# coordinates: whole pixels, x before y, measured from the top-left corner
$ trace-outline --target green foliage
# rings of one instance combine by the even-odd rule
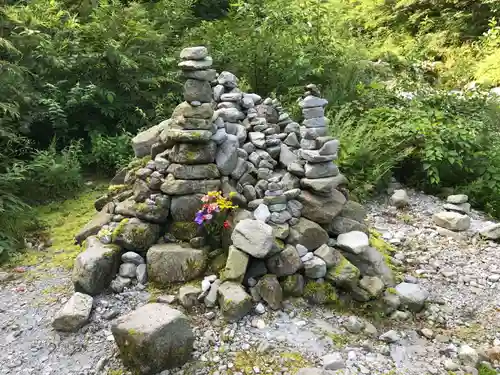
[[[129,133],[125,133],[115,136],[109,136],[97,133],[91,134],[91,149],[88,164],[107,173],[112,174],[122,167],[127,166],[134,156],[131,144],[132,135]]]

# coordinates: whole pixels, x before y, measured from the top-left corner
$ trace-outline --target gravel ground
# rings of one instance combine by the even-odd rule
[[[367,204],[370,224],[397,249],[394,257],[405,269],[403,277],[417,282],[431,293],[431,302],[424,312],[417,315],[401,314],[383,318],[369,311],[355,310],[347,311],[308,305],[299,299],[287,301],[283,311],[253,314],[236,323],[227,325],[218,317],[218,312],[194,311],[189,313],[197,337],[193,361],[181,369],[163,372],[162,374],[293,374],[301,367],[321,367],[327,355],[339,355],[342,374],[447,374],[450,369],[457,374],[478,373],[457,356],[462,344],[468,344],[482,354],[482,350],[500,344],[500,296],[498,292],[500,276],[499,246],[495,243],[481,240],[475,233],[489,223],[485,215],[474,211],[470,230],[459,235],[434,227],[431,214],[442,210],[443,202],[436,198],[409,190],[410,207],[400,211],[388,206],[385,198]],[[33,271],[16,274],[16,280],[0,282],[0,374],[103,374],[116,375],[129,373],[121,367],[110,330],[113,319],[149,301],[153,296],[147,291],[132,290],[118,295],[108,294],[96,297],[90,323],[77,333],[61,334],[51,328],[52,317],[73,292],[69,272],[55,269],[48,273]],[[396,342],[387,343],[380,340],[379,335],[391,330],[398,336]],[[360,333],[348,333],[345,323],[360,321]]]

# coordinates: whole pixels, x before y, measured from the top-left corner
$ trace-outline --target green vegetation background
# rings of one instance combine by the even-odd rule
[[[295,103],[305,83],[317,83],[330,103],[328,107],[332,133],[343,141],[339,164],[348,177],[355,196],[361,200],[378,191],[394,175],[406,182],[433,192],[443,187],[452,187],[470,195],[472,204],[500,218],[500,114],[499,103],[487,94],[490,88],[500,84],[500,2],[493,0],[265,0],[232,1],[222,0],[163,0],[138,2],[110,0],[10,0],[0,10],[0,256],[24,246],[26,234],[42,225],[31,207],[65,198],[81,190],[84,173],[110,175],[131,160],[130,138],[138,131],[164,120],[181,98],[182,81],[178,76],[176,62],[179,51],[185,46],[203,44],[210,48],[217,70],[230,70],[240,77],[243,89],[278,97],[296,117],[300,115]],[[463,90],[472,81],[478,82],[475,90]],[[450,90],[462,90],[457,94],[450,94]]]

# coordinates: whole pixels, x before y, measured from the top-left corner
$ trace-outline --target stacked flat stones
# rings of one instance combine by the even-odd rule
[[[436,225],[447,230],[458,231],[464,231],[470,228],[471,220],[469,216],[471,206],[468,202],[468,196],[463,194],[457,194],[455,195],[451,195],[447,197],[447,202],[444,206],[445,211],[437,213],[433,215],[433,220]]]

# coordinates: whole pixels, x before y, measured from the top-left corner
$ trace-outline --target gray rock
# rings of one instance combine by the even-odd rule
[[[263,222],[267,222],[270,218],[271,214],[267,205],[263,204],[260,204],[255,210],[253,213],[255,219]]]
[[[169,155],[169,158],[172,163],[187,164],[206,164],[214,162],[217,149],[217,144],[213,141],[203,145],[193,144],[185,144],[183,143],[174,145],[172,151]]]
[[[337,245],[342,249],[351,253],[355,254],[359,254],[365,251],[369,246],[369,239],[366,233],[358,231],[354,231],[339,235],[337,239]]]
[[[111,289],[116,293],[121,293],[123,292],[125,288],[130,286],[132,282],[131,278],[119,276],[117,276],[111,283]]]
[[[336,352],[323,356],[322,361],[324,370],[331,370],[333,371],[342,369],[346,367],[345,361],[343,359],[341,353],[337,352]]]
[[[308,95],[298,103],[301,108],[324,107],[328,104],[328,101],[325,99],[310,95]]]
[[[334,185],[338,186],[342,184],[347,184],[347,180],[344,176],[339,174],[339,170],[337,166],[333,162],[329,161],[330,162],[318,163],[314,164],[308,163],[305,164],[305,177],[307,178],[314,179],[331,177],[334,178],[330,180]]]
[[[274,223],[272,224],[273,232],[273,236],[279,239],[284,240],[288,237],[289,233],[289,225],[288,223],[278,224]]]
[[[135,252],[130,251],[125,253],[121,256],[121,258],[122,262],[127,263],[132,263],[136,265],[144,264],[145,262],[143,257]]]
[[[215,179],[220,177],[220,175],[216,165],[214,164],[187,165],[186,165],[173,163],[169,165],[166,172],[171,174],[177,179],[186,179],[190,180],[207,179]]]
[[[290,245],[287,245],[284,250],[279,253],[272,256],[266,261],[267,269],[278,277],[280,277],[294,274],[302,268],[302,262],[298,253],[295,247]]]
[[[183,76],[186,78],[201,80],[210,82],[214,80],[215,80],[216,76],[217,75],[215,70],[213,69],[208,69],[204,70],[184,71],[183,72]]]
[[[401,208],[409,205],[409,199],[408,195],[405,190],[401,189],[397,189],[399,190],[395,190],[390,199],[390,204],[398,208]]]
[[[145,285],[147,282],[147,268],[146,264],[141,264],[137,266],[136,271],[136,276],[135,274],[138,283],[141,284]]]
[[[209,103],[212,99],[212,89],[209,83],[210,82],[191,79],[187,79],[185,83],[183,92],[185,101],[190,102],[195,101],[199,101],[203,103]]]
[[[470,203],[455,204],[447,203],[443,205],[443,208],[448,211],[459,212],[457,213],[465,214],[469,214],[471,210],[471,206]]]
[[[216,133],[212,135],[211,140],[214,141],[217,145],[221,145],[223,143],[227,140],[227,134],[225,129],[221,128],[222,129],[217,129]]]
[[[343,255],[354,265],[360,270],[361,274],[369,276],[377,276],[388,286],[394,285],[394,276],[383,255],[379,251],[372,247],[368,247],[362,252],[358,254],[351,253],[347,251],[343,251]]]
[[[239,180],[248,169],[248,165],[244,159],[240,158],[238,158],[236,164],[234,168],[231,172],[231,177],[236,180]]]
[[[321,163],[330,162],[336,159],[337,158],[337,154],[325,155],[320,155],[318,150],[307,150],[301,149],[299,153],[301,157],[309,163],[313,164],[317,163]]]
[[[322,244],[318,249],[314,251],[314,255],[320,258],[324,261],[325,261],[327,268],[329,268],[337,265],[340,263],[342,256],[338,250],[328,246],[327,244]]]
[[[236,321],[240,319],[248,313],[249,313],[252,307],[252,299],[245,291],[243,287],[239,284],[234,282],[226,281],[220,285],[219,290],[218,299],[222,314],[227,321]]]
[[[379,278],[375,276],[365,276],[360,280],[359,285],[360,287],[368,292],[372,298],[376,298],[381,295],[383,291],[385,286],[383,281]]]
[[[360,273],[359,269],[346,259],[346,258],[342,256],[339,262],[336,266],[329,268],[326,275],[326,279],[331,281],[335,286],[346,289],[351,290],[357,285],[359,279]]]
[[[318,196],[307,191],[303,190],[297,199],[303,204],[302,216],[319,224],[329,224],[341,211],[346,201],[345,196],[339,191],[334,189],[331,196],[329,197]]]
[[[161,187],[161,191],[168,195],[189,195],[198,193],[202,193],[204,194],[210,191],[215,191],[220,190],[221,185],[221,181],[218,179],[188,180],[182,179],[175,179],[170,173],[165,179]],[[220,171],[223,173],[223,170]]]
[[[297,224],[290,227],[290,234],[286,242],[293,245],[301,244],[311,251],[316,249],[320,246],[328,241],[328,236],[327,232],[316,223],[307,219],[302,217]]]
[[[325,277],[327,270],[326,263],[321,258],[314,256],[313,257],[313,258],[305,262],[304,263],[304,270],[305,276],[311,279],[317,279]]]
[[[280,309],[282,304],[283,296],[281,286],[278,281],[276,275],[269,274],[262,277],[257,284],[256,287],[257,290],[262,299],[274,310]]]
[[[202,122],[196,121],[192,122],[191,119],[199,119],[210,120],[212,118],[214,111],[210,103],[204,103],[199,106],[193,106],[185,101],[177,105],[177,106],[172,113],[172,119],[176,119],[172,122],[178,125],[185,129],[191,129],[195,130],[199,129],[199,126],[190,127],[189,124],[203,124],[205,125],[201,128],[206,130],[211,129],[211,124],[208,120],[208,124]]]
[[[148,223],[135,218],[130,219],[124,219],[119,223],[117,227],[113,232],[112,239],[113,237],[113,243],[127,250],[144,251],[156,242],[159,237],[160,228],[158,224]]]
[[[228,139],[224,143],[220,145],[217,151],[215,160],[218,168],[222,176],[227,176],[231,174],[237,165],[238,161],[237,149],[239,145],[237,138],[235,139],[228,136]]]
[[[225,280],[237,281],[235,282],[241,283],[245,275],[249,261],[249,255],[246,253],[238,249],[234,246],[230,246],[228,252],[228,256],[222,278]]]
[[[301,216],[301,212],[303,205],[299,201],[295,200],[292,199],[287,202],[287,209],[293,217],[299,218]]]
[[[276,212],[277,211],[272,212],[270,218],[270,222],[274,224],[283,224],[290,220],[292,218],[291,214],[287,211],[286,210],[286,205],[280,205],[283,210]],[[273,206],[270,206],[271,210]],[[277,206],[279,205],[274,205]]]
[[[494,223],[480,230],[480,235],[488,239],[494,240],[498,240],[500,237],[500,223]]]
[[[297,375],[325,375],[324,371],[322,369],[316,368],[301,368],[297,373]]]
[[[301,257],[301,258],[306,255],[309,251],[306,247],[300,244],[297,244],[296,247],[296,249],[298,253],[299,257]]]
[[[370,233],[368,227],[364,224],[359,222],[352,219],[341,216],[336,216],[330,224],[331,225],[324,226],[328,233],[333,236],[337,236],[341,234],[350,232],[354,231],[358,231],[366,233]]]
[[[93,303],[93,298],[89,295],[77,292],[76,292],[55,315],[52,325],[55,330],[67,332],[74,332],[81,328],[88,322]]]
[[[458,194],[456,195],[451,195],[447,197],[447,202],[453,204],[460,204],[468,202],[468,196],[464,194]]]
[[[134,278],[136,274],[136,271],[137,265],[136,265],[132,263],[124,263],[120,265],[119,271],[119,275],[123,277],[130,278]]]
[[[201,203],[201,199],[204,194],[196,194],[190,195],[176,196],[172,197],[171,206],[170,212],[173,220],[177,222],[185,222],[192,221],[194,217],[196,212],[200,209]]]
[[[243,194],[247,201],[253,201],[257,198],[257,194],[255,188],[251,185],[245,185],[243,188]]]
[[[299,177],[303,177],[305,175],[304,166],[298,162],[293,162],[287,166],[287,170],[294,175]]]
[[[330,155],[337,154],[340,144],[339,140],[333,139],[335,140],[330,140],[325,142],[321,147],[319,150],[319,154],[322,155]]]
[[[186,60],[202,60],[208,56],[208,51],[206,47],[202,46],[194,46],[196,47],[191,47],[185,48],[181,51],[180,56],[181,59]]]
[[[162,129],[161,123],[159,124],[139,133],[134,137],[132,138],[131,143],[134,151],[135,157],[140,158],[150,155],[151,149],[152,146],[159,141],[160,133]]]
[[[245,116],[243,112],[236,108],[221,108],[216,111],[221,118],[226,122],[230,122],[234,123],[244,119]]]
[[[391,330],[386,332],[379,337],[379,340],[389,343],[393,343],[399,341],[401,338],[399,334],[394,330]]]
[[[256,258],[265,258],[272,252],[274,245],[274,239],[272,233],[272,227],[259,220],[246,219],[239,222],[234,228],[231,238],[235,247]]]
[[[292,132],[291,134],[290,132],[284,141],[284,144],[290,147],[295,148],[299,148],[300,146],[296,133]]]
[[[201,60],[185,60],[181,61],[178,65],[179,68],[186,71],[203,70],[209,69],[212,65],[213,61],[211,57],[207,55],[207,57]]]
[[[304,108],[302,111],[302,113],[305,119],[307,119],[319,117],[323,117],[324,115],[324,108],[322,107],[312,107],[310,108]]]
[[[219,75],[217,79],[218,83],[222,85],[228,89],[232,89],[238,86],[238,78],[232,73],[226,71],[222,71]]]
[[[80,244],[88,237],[98,234],[101,228],[112,220],[114,214],[107,213],[104,211],[100,211],[94,215],[92,219],[83,227],[75,237],[75,241]]]
[[[397,295],[399,296],[402,305],[407,307],[409,310],[417,312],[421,311],[424,308],[425,302],[429,296],[429,293],[417,284],[407,283],[404,282],[399,284],[395,287]]]
[[[338,187],[338,183],[341,180],[337,178],[338,177],[317,178],[315,179],[303,178],[299,181],[302,188],[310,191],[317,195],[329,197],[332,193],[332,191]]]
[[[360,332],[364,329],[365,325],[365,324],[362,320],[355,316],[349,316],[347,320],[344,322],[344,326],[348,332],[353,333],[355,334]]]
[[[76,257],[73,270],[72,279],[76,291],[92,295],[98,294],[108,287],[111,281],[115,275],[118,268],[120,253],[120,247],[113,245],[105,245],[101,243],[97,237],[91,236],[85,241],[85,250]]]
[[[195,338],[186,316],[179,311],[172,308],[165,304],[155,303],[149,303],[118,319],[112,326],[111,330],[119,350],[121,359],[126,366],[142,374],[149,374],[158,373],[164,370],[181,366],[190,359]]]
[[[281,144],[280,149],[280,157],[279,161],[283,166],[287,166],[294,162],[298,160],[298,156],[294,153],[291,150],[286,144]]]
[[[178,297],[179,301],[183,307],[189,310],[198,303],[198,297],[202,292],[201,288],[191,285],[184,285],[179,288]]]
[[[202,275],[205,270],[207,263],[206,257],[204,251],[187,247],[183,247],[177,243],[155,244],[148,250],[147,255],[148,272],[150,280],[162,285],[167,285],[173,282],[183,282],[195,279]]]
[[[464,365],[475,367],[479,361],[479,355],[476,350],[471,347],[468,345],[461,345],[458,351],[458,356]]]
[[[239,102],[241,101],[243,97],[242,93],[241,93],[235,92],[237,93],[226,93],[221,95],[221,101],[234,102]]]
[[[217,303],[218,291],[220,285],[222,281],[220,279],[216,279],[211,285],[209,290],[207,294],[204,299],[204,302],[207,307],[212,308],[210,307],[215,307]]]
[[[463,231],[467,230],[470,226],[471,220],[469,216],[460,214],[456,212],[448,212],[446,211],[444,212],[437,213],[433,215],[433,220],[436,225],[450,230],[457,231]]]
[[[284,190],[292,190],[300,187],[300,182],[299,178],[291,173],[285,173],[282,178],[281,183],[282,185]]]

